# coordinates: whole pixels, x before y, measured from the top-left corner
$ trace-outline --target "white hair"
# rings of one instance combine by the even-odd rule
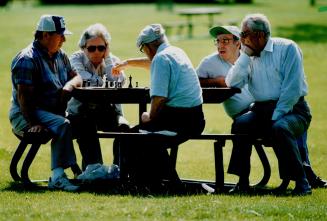
[[[271,30],[270,23],[268,19],[264,14],[257,13],[255,14],[249,14],[245,16],[241,23],[241,27],[243,27],[245,25],[253,31],[261,31],[265,33],[267,38],[268,37],[271,35]]]
[[[105,42],[106,46],[109,46],[109,44],[111,41],[111,36],[109,32],[107,30],[105,26],[99,23],[95,23],[97,24],[90,25],[87,29],[86,28],[83,32],[80,38],[78,45],[82,50],[84,47],[85,49],[87,40],[92,39],[97,37],[101,37]]]

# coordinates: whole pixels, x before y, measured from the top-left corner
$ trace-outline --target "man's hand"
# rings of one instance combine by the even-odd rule
[[[36,133],[40,132],[44,129],[42,125],[35,125],[31,126],[28,130],[28,132]]]
[[[112,75],[114,76],[118,76],[120,75],[122,70],[123,70],[128,66],[128,62],[126,60],[124,61],[123,61],[116,63],[114,67],[112,69]]]
[[[150,114],[147,112],[143,112],[141,117],[142,123],[146,123],[150,121]]]
[[[70,93],[74,88],[74,86],[69,82],[67,82],[64,86],[62,90],[68,92],[66,93]]]

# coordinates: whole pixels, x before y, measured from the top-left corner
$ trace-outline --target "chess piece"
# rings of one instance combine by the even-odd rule
[[[138,87],[138,82],[136,82],[136,87]]]
[[[108,88],[109,87],[109,83],[107,79],[106,78],[105,84],[105,88]]]
[[[82,87],[86,87],[87,81],[88,80],[83,79],[83,82]]]
[[[91,82],[89,78],[87,81],[87,87],[90,87],[91,86]]]
[[[132,76],[130,74],[129,79],[129,84],[128,88],[133,88],[132,83]]]

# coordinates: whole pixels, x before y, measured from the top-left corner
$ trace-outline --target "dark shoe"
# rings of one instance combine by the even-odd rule
[[[292,190],[291,194],[294,196],[300,196],[311,195],[312,193],[312,192],[311,188],[300,188],[296,187]]]
[[[326,188],[327,186],[327,181],[320,178],[321,177],[316,176],[315,179],[311,180],[309,180],[309,183],[312,188]]]
[[[229,193],[232,194],[248,194],[250,192],[250,188],[249,185],[240,185],[238,182],[233,188],[229,190]]]

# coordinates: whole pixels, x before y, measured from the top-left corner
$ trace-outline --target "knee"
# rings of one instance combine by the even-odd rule
[[[72,129],[70,121],[68,119],[64,119],[63,123],[58,127],[58,131],[61,135],[61,133],[66,133],[67,131],[71,131]]]
[[[272,132],[273,136],[277,137],[283,135],[285,135],[290,133],[290,128],[289,128],[287,123],[283,121],[279,120],[281,121],[276,121],[272,126]]]
[[[247,123],[241,120],[237,120],[237,119],[233,121],[231,132],[235,134],[240,133],[247,133],[249,132],[249,128]]]

